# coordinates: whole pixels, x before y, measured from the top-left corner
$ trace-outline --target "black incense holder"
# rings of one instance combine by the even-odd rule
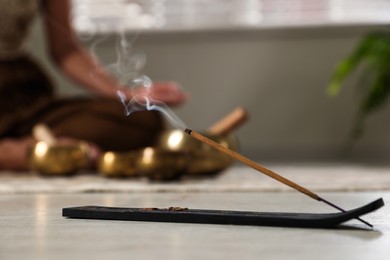
[[[192,223],[209,224],[221,224],[242,225],[265,226],[296,227],[311,228],[334,228],[343,223],[378,209],[384,205],[384,201],[380,198],[368,204],[358,208],[344,212],[323,214],[303,213],[260,212],[242,211],[212,210],[191,209],[175,207],[160,209],[162,208],[124,208],[112,207],[90,206],[63,208],[63,216],[70,218],[92,219],[115,220],[162,222]]]

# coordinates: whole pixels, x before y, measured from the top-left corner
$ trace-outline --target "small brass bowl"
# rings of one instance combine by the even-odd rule
[[[100,173],[104,176],[109,177],[125,177],[136,176],[138,175],[136,167],[136,162],[139,155],[139,151],[120,152],[118,151],[114,152],[112,151],[108,151],[101,156],[98,161],[98,169]]]
[[[127,152],[111,151],[105,152],[98,161],[98,170],[103,176],[112,177],[126,177],[145,176],[152,180],[162,181],[167,180],[173,180],[178,178],[185,173],[188,166],[188,158],[187,154],[183,152],[179,152],[163,150],[150,147],[147,147],[142,149]]]
[[[188,152],[190,159],[188,169],[187,171],[189,175],[195,176],[215,174],[225,169],[232,164],[233,160],[232,158],[195,139],[179,129],[167,131],[161,135],[157,146],[161,149],[179,152]],[[235,136],[231,134],[227,135],[214,135],[207,133],[201,133],[206,137],[234,151],[238,151],[238,142]]]
[[[29,161],[31,169],[37,171],[42,174],[47,175],[66,175],[75,173],[79,170],[84,169],[88,166],[89,162],[89,158],[88,156],[89,152],[89,148],[87,144],[83,142],[80,142],[76,144],[67,145],[63,145],[59,144],[50,145],[44,142],[37,142],[32,148],[29,154]]]
[[[187,154],[184,152],[170,151],[148,147],[141,150],[136,164],[137,170],[140,174],[147,177],[152,180],[161,181],[174,180],[179,178],[186,173],[188,166],[188,162],[189,162]]]

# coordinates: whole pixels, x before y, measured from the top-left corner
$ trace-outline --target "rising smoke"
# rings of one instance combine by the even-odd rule
[[[124,105],[124,112],[126,116],[130,116],[133,112],[145,110],[149,111],[154,110],[161,112],[170,123],[176,128],[183,129],[187,128],[184,122],[178,118],[172,110],[163,102],[152,98],[151,94],[153,90],[153,82],[151,78],[141,72],[146,63],[146,56],[143,52],[135,51],[133,47],[135,40],[138,36],[138,32],[130,41],[126,37],[125,32],[119,32],[116,44],[116,62],[106,65],[105,69],[115,76],[122,86],[127,86],[131,91],[132,96],[131,100],[127,100],[126,94],[119,90],[117,90],[117,94],[119,101]],[[103,40],[99,40],[92,44],[91,52],[97,58],[97,45],[106,39],[104,37]]]

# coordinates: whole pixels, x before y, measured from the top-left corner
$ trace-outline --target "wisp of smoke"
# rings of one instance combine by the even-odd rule
[[[150,96],[153,86],[152,80],[148,76],[138,73],[144,66],[146,62],[146,57],[143,53],[135,52],[132,48],[132,43],[127,40],[124,33],[121,33],[117,46],[117,62],[115,65],[116,74],[120,81],[131,88],[132,97],[130,101],[127,102],[126,96],[122,91],[118,90],[117,93],[120,101],[124,106],[126,115],[129,116],[135,111],[148,110],[148,111],[155,110],[161,112],[173,126],[184,130],[186,126],[165,103],[154,99]]]
[[[179,119],[175,114],[165,103],[160,101],[154,100],[146,95],[141,94],[135,95],[128,103],[126,100],[126,96],[122,91],[118,90],[117,94],[120,101],[123,105],[125,109],[125,115],[129,116],[131,114],[136,111],[148,110],[149,111],[153,110],[161,112],[170,123],[175,127],[183,130],[187,128],[186,124]]]
[[[153,81],[148,76],[141,73],[140,72],[146,63],[146,57],[144,53],[134,51],[133,44],[138,35],[138,32],[130,41],[126,39],[124,32],[120,32],[116,47],[116,51],[117,61],[105,67],[105,69],[118,79],[121,85],[126,86],[130,89],[132,98],[128,102],[126,95],[122,91],[118,90],[117,95],[124,107],[126,116],[130,116],[133,112],[145,110],[155,110],[161,112],[165,117],[173,126],[184,130],[186,126],[164,102],[152,98],[151,94],[153,87]],[[96,56],[97,43],[93,44],[91,50],[94,56]],[[94,73],[90,74],[93,76]]]

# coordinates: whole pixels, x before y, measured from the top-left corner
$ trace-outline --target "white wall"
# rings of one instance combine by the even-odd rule
[[[176,80],[191,94],[191,100],[184,106],[175,110],[190,128],[202,130],[237,106],[245,106],[250,114],[250,121],[237,132],[240,140],[243,152],[257,159],[286,160],[332,159],[340,158],[340,152],[347,137],[353,121],[359,96],[355,89],[347,87],[338,98],[332,99],[326,96],[325,89],[335,64],[352,50],[363,34],[376,28],[343,27],[345,28],[273,29],[241,32],[206,32],[155,34],[140,34],[135,43],[136,49],[145,52],[148,58],[145,73],[154,80]],[[390,137],[389,108],[370,118],[366,133],[353,149],[350,158],[378,158],[386,160],[390,155],[389,151]],[[111,35],[98,46],[99,55],[103,61],[108,63],[115,59],[115,35]],[[69,94],[74,91],[62,78],[55,76],[60,83],[61,93]],[[42,43],[38,39],[33,47],[42,56]],[[357,80],[353,79],[349,81],[349,87]],[[92,41],[84,42],[88,46]]]

